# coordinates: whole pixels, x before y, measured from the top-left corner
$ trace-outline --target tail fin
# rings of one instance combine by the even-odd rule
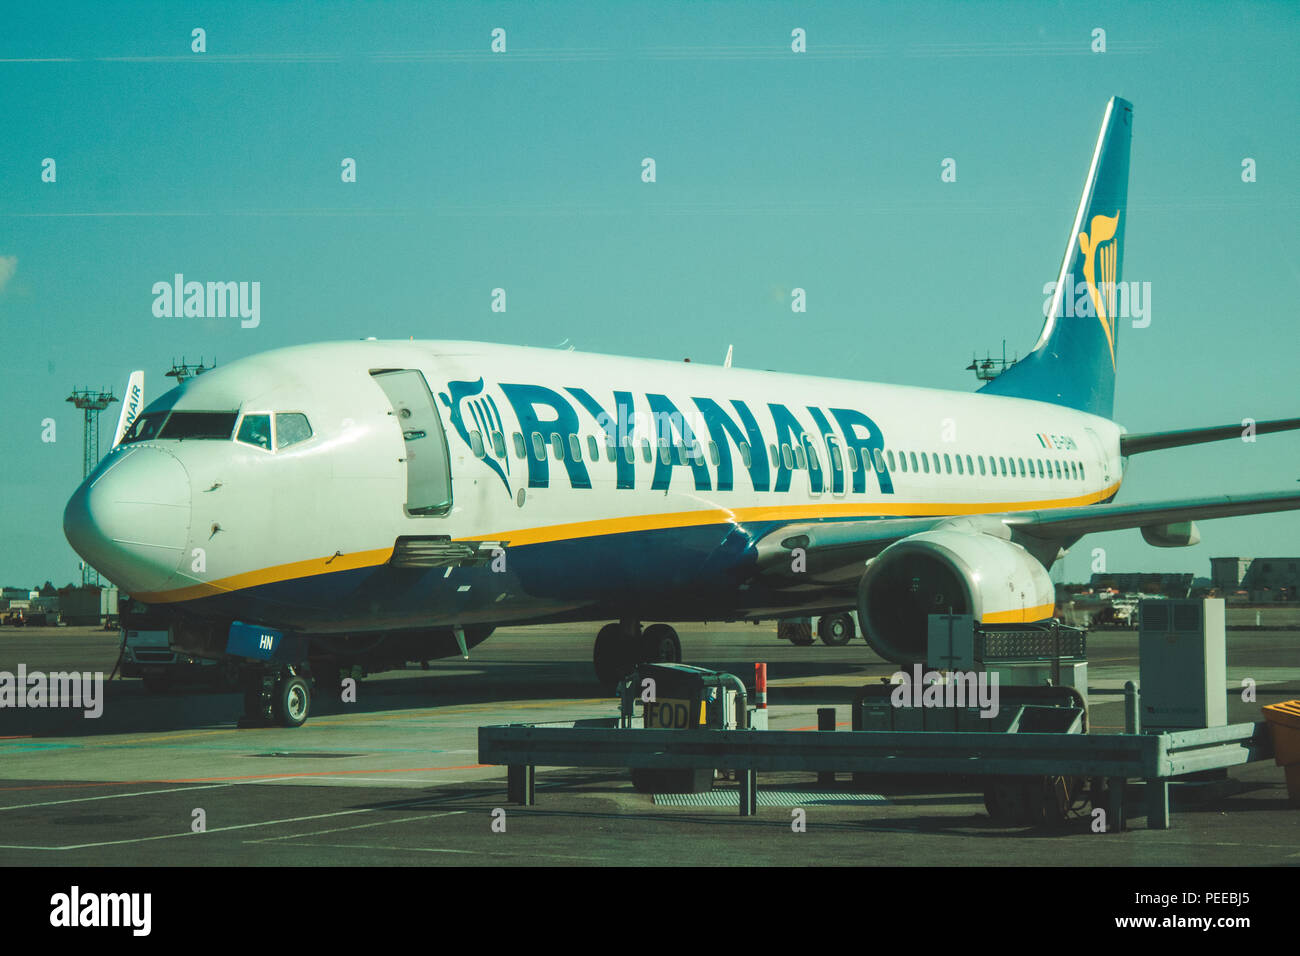
[[[980,390],[988,393],[1051,402],[1110,418],[1113,412],[1118,337],[1117,306],[1120,295],[1132,118],[1132,104],[1114,96],[1107,107],[1080,202],[1073,224],[1046,321],[1037,344],[1029,354]]]
[[[123,404],[112,447],[116,447],[122,440],[133,424],[144,406],[144,370],[136,370],[131,373],[128,382],[127,391]]]

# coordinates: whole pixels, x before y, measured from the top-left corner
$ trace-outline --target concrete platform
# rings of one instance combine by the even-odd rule
[[[151,696],[136,679],[109,683],[103,716],[92,721],[73,711],[0,711],[0,865],[407,865],[595,864],[1188,865],[1275,865],[1300,863],[1300,811],[1288,807],[1281,768],[1261,763],[1233,771],[1228,781],[1176,788],[1172,830],[1141,829],[1140,787],[1133,787],[1135,828],[1123,834],[1094,834],[1082,814],[1059,834],[993,825],[979,794],[950,792],[952,781],[916,780],[870,788],[885,801],[851,802],[847,776],[818,800],[782,796],[820,792],[811,774],[763,775],[759,787],[776,797],[755,818],[740,819],[732,801],[720,807],[666,806],[632,790],[626,772],[538,769],[538,805],[525,809],[505,803],[505,768],[477,765],[476,732],[482,724],[606,715],[616,710],[590,675],[591,628],[502,629],[464,661],[438,661],[429,669],[387,673],[361,682],[357,704],[320,700],[303,728],[235,729],[242,702],[235,694],[198,691]],[[858,640],[845,647],[793,647],[776,639],[773,626],[719,625],[679,628],[689,662],[749,675],[755,659],[769,662],[772,728],[813,730],[818,706],[838,706],[840,727],[848,728],[851,689],[894,671]],[[1229,686],[1251,676],[1258,684],[1257,704],[1229,695],[1229,721],[1258,720],[1258,705],[1300,696],[1300,637],[1292,632],[1233,632],[1228,635]],[[0,629],[0,670],[111,670],[117,654],[117,635],[86,629]],[[1106,632],[1089,637],[1093,729],[1114,731],[1122,726],[1122,684],[1137,677],[1136,632]],[[806,811],[807,832],[792,832],[793,811]],[[492,830],[497,810],[504,811],[505,833]],[[201,809],[207,832],[190,830]]]

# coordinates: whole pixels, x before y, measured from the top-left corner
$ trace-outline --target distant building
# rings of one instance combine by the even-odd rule
[[[1194,575],[1190,573],[1132,572],[1119,572],[1115,573],[1096,573],[1091,576],[1090,586],[1094,591],[1113,590],[1123,593],[1139,593],[1178,598],[1187,597],[1192,587]]]
[[[1211,574],[1215,587],[1224,591],[1247,591],[1252,602],[1296,600],[1300,582],[1300,557],[1261,557],[1255,558],[1223,557],[1211,559]]]
[[[1223,590],[1236,590],[1240,588],[1243,579],[1253,559],[1237,557],[1212,557],[1210,561],[1211,567],[1211,579],[1214,587]]]

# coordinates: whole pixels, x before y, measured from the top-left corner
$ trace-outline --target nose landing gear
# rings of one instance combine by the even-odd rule
[[[311,684],[292,667],[276,668],[249,668],[244,677],[244,713],[237,725],[241,728],[277,725],[290,728],[301,726],[309,716],[311,700]]]

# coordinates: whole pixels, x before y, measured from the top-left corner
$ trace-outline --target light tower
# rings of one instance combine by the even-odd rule
[[[175,377],[178,385],[183,383],[186,379],[199,375],[215,366],[215,362],[211,365],[205,365],[202,360],[196,365],[187,363],[183,356],[180,364],[176,363],[174,359],[172,369],[165,373],[166,377]]]
[[[83,481],[99,461],[99,415],[109,404],[118,400],[112,393],[103,390],[77,389],[66,399],[84,412],[83,443]],[[98,572],[86,563],[82,561],[82,587],[99,583]]]

